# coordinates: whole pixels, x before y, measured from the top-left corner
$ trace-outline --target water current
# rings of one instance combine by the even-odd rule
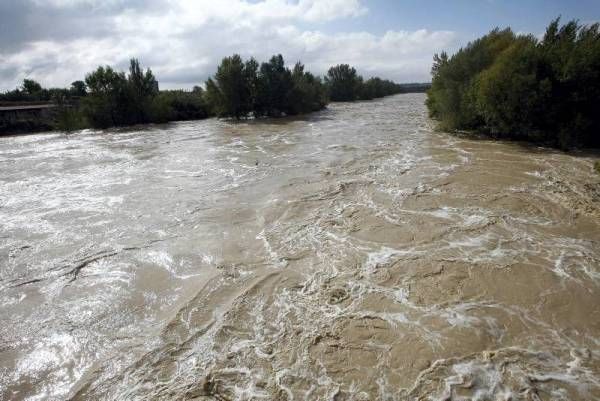
[[[0,400],[329,400],[333,401],[400,400],[600,400],[600,176],[593,171],[593,156],[518,144],[460,137],[433,131],[421,94],[408,94],[370,102],[330,105],[326,111],[291,119],[234,122],[214,119],[104,131],[87,130],[73,134],[51,133],[0,138]]]

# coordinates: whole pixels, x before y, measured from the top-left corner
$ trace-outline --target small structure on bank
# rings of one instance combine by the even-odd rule
[[[59,106],[53,103],[35,104],[27,104],[0,104],[0,134],[8,134],[43,130],[52,128],[52,124]]]

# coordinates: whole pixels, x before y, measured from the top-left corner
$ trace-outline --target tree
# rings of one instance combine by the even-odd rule
[[[560,26],[560,20],[556,19],[550,23],[541,42],[529,35],[516,35],[509,29],[501,30],[497,29],[469,44],[451,57],[444,53],[434,57],[432,87],[428,92],[427,105],[431,115],[439,120],[442,128],[476,130],[498,137],[524,139],[544,142],[564,148],[576,146],[600,147],[600,116],[597,111],[600,100],[600,25],[581,26],[575,20]]]
[[[290,70],[285,67],[285,63],[282,55],[277,55],[272,57],[269,61],[261,64],[258,76],[258,85],[256,98],[257,108],[256,113],[260,115],[264,115],[276,117],[288,112],[290,108],[289,100],[289,93],[292,89],[293,85],[292,78]]]
[[[320,79],[309,72],[304,71],[304,65],[297,61],[292,71],[291,76],[293,84],[292,88],[288,93],[286,114],[290,115],[310,112],[322,109],[326,104],[326,96],[325,89]]]
[[[259,68],[259,64],[254,58],[250,58],[249,60],[245,62],[244,69],[244,78],[249,97],[249,106],[250,110],[257,114],[257,110],[261,107],[257,103],[257,98],[260,85],[258,75]]]
[[[90,123],[95,127],[104,128],[123,124],[127,119],[126,111],[128,99],[127,92],[127,80],[124,73],[115,71],[109,66],[104,67],[100,66],[93,72],[86,75],[85,80],[89,93],[85,100],[84,111]]]
[[[87,94],[87,90],[85,82],[80,80],[79,80],[72,82],[70,90],[71,95],[76,96],[82,97],[86,95]]]
[[[207,103],[218,116],[239,118],[246,116],[251,112],[257,117],[269,116],[273,117],[303,113],[322,109],[326,104],[325,90],[321,80],[304,71],[304,67],[301,63],[297,63],[293,72],[285,66],[285,62],[282,55],[275,55],[267,62],[260,64],[253,58],[245,62],[237,55],[223,59],[214,77],[207,80],[205,98]]]
[[[122,72],[118,72],[109,67],[99,67],[93,72],[85,76],[85,85],[88,90],[88,96],[86,96],[83,109],[89,121],[93,126],[103,128],[113,126],[165,121],[170,113],[168,105],[162,99],[156,100],[158,93],[158,83],[150,69],[143,71],[137,59],[131,59],[128,76]]]
[[[515,34],[509,29],[502,30],[494,29],[488,34],[461,49],[449,59],[443,55],[434,58],[432,87],[428,95],[427,103],[431,115],[439,119],[443,127],[449,129],[467,129],[479,126],[482,122],[481,116],[477,113],[476,104],[474,97],[476,76],[484,70],[492,65],[498,55],[515,41]]]
[[[340,64],[329,69],[325,78],[325,83],[328,87],[330,99],[334,101],[353,101],[357,99],[362,78],[358,76],[355,68],[351,67],[347,64]]]
[[[140,67],[138,59],[130,59],[130,63],[128,79],[130,87],[136,96],[143,99],[144,98],[155,96],[158,92],[158,83],[149,67],[145,72]]]
[[[24,92],[29,95],[34,95],[40,93],[42,90],[42,86],[37,82],[33,80],[29,79],[24,79],[23,81],[22,88],[23,92]]]
[[[540,81],[537,72],[540,67],[536,51],[536,38],[522,36],[500,54],[492,66],[482,72],[477,78],[475,95],[477,111],[481,115],[486,131],[497,137],[509,135],[516,138],[532,138],[540,135],[539,129],[540,123],[545,117],[539,106],[547,98],[549,86],[547,81]]]
[[[237,119],[245,116],[251,111],[252,107],[251,89],[248,83],[247,76],[245,72],[245,66],[240,56],[236,55],[224,58],[218,68],[214,80],[210,79],[207,82],[207,95],[210,100],[217,115],[222,116],[231,116]]]
[[[158,83],[150,69],[148,69],[144,72],[141,68],[137,59],[130,59],[129,74],[127,78],[128,83],[127,87],[128,91],[127,95],[128,99],[126,107],[128,113],[128,119],[133,123],[144,123],[151,122],[150,109],[153,99],[158,93]]]

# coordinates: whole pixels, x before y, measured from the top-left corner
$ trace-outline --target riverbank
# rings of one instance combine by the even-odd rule
[[[56,104],[43,103],[44,106],[50,106],[51,111],[37,114],[26,108],[34,104],[30,102],[4,102],[5,108],[25,107],[21,112],[11,113],[10,117],[0,106],[0,136],[18,135],[54,131],[72,132],[84,129],[90,129],[95,128],[85,120],[84,113],[76,107],[67,110]],[[160,123],[190,121],[197,121],[217,116],[208,110],[204,104],[202,98],[198,98],[194,93],[179,91],[163,91],[159,96],[170,98],[169,102],[175,105],[170,112],[170,117],[156,122]],[[427,86],[423,84],[400,84],[402,88],[402,94],[415,93],[422,93]],[[288,117],[294,117],[290,116],[280,115],[279,117],[273,116],[261,116],[257,119]],[[132,127],[138,124],[114,126],[122,128]],[[365,100],[354,100],[353,102],[376,100],[375,98]],[[246,118],[253,119],[257,117],[251,116]],[[325,104],[320,110],[325,109]]]

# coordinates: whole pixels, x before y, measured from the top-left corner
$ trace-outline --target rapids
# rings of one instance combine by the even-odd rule
[[[518,144],[463,138],[433,131],[420,93],[368,102],[332,105],[322,112],[291,119],[232,122],[214,119],[104,131],[89,130],[70,135],[55,133],[0,138],[0,400],[333,400],[600,400],[600,176],[593,172],[593,156]]]

